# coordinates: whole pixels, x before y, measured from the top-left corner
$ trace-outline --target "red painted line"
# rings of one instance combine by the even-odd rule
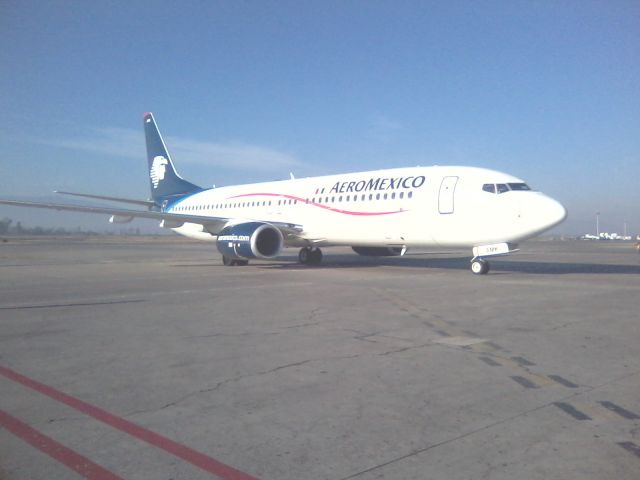
[[[257,480],[257,478],[240,471],[209,456],[154,432],[62,392],[18,373],[8,368],[0,366],[0,374],[12,380],[71,407],[112,427],[169,453],[205,471],[213,474],[225,480]]]
[[[92,480],[122,480],[122,478],[109,471],[80,454],[68,448],[16,418],[1,410],[0,411],[0,425],[34,447],[73,470],[85,478]]]
[[[354,211],[338,209],[314,202],[306,202],[306,199],[299,197],[290,195],[273,193],[253,193],[249,194],[242,194],[229,197],[227,199],[257,196],[263,196],[280,197],[299,201],[306,205],[309,205],[321,208],[338,213],[356,216],[375,216],[395,214],[404,212],[407,210],[401,210],[377,212],[372,212]]]

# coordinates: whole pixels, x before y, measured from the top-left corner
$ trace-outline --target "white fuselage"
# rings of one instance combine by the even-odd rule
[[[500,172],[472,167],[445,167],[436,166],[392,169],[215,188],[194,194],[166,207],[167,212],[231,218],[230,224],[254,220],[265,222],[291,223],[302,226],[303,230],[296,239],[285,239],[285,246],[315,245],[320,246],[342,245],[347,246],[464,247],[506,242],[515,243],[540,234],[564,220],[567,212],[560,203],[539,192],[528,190],[522,180]],[[215,240],[201,225],[187,223],[173,231],[193,238]],[[488,191],[491,185],[498,185],[495,192]]]

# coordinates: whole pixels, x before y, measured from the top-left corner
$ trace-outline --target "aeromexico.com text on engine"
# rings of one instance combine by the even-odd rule
[[[217,237],[218,242],[219,241],[229,241],[233,242],[238,241],[245,242],[250,241],[251,236],[245,235],[222,235]]]

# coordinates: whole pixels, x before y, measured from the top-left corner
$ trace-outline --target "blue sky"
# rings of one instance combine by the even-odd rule
[[[0,197],[41,197],[58,188],[143,198],[148,194],[141,114],[153,111],[181,175],[204,186],[287,178],[291,170],[298,176],[416,165],[472,165],[513,173],[567,205],[571,217],[556,231],[576,234],[595,229],[595,212],[600,210],[602,229],[621,232],[625,220],[632,231],[640,232],[640,1],[564,1],[444,2],[380,1],[38,2],[5,0],[0,5],[0,150]],[[42,224],[42,218],[24,210],[0,208],[0,215]],[[65,223],[62,213],[48,220]]]

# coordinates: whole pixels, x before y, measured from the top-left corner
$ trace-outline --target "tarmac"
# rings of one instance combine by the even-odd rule
[[[470,252],[438,252],[374,259],[359,257],[346,249],[326,249],[322,266],[300,266],[292,249],[275,261],[253,261],[247,267],[224,267],[214,245],[169,237],[118,237],[9,238],[0,247],[0,479],[80,479],[84,478],[273,480],[476,479],[640,479],[640,256],[628,242],[538,241],[524,244],[520,253],[494,260],[490,274],[478,277],[469,271]]]

